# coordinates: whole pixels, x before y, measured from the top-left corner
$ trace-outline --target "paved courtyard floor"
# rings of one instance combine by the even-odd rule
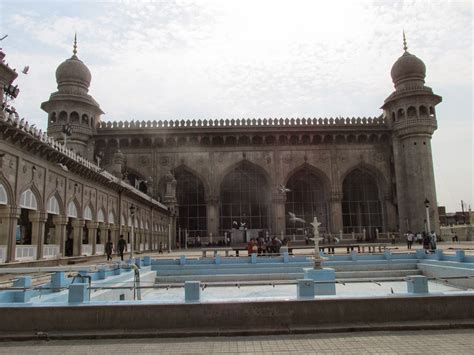
[[[158,339],[154,338],[138,339],[68,340],[10,342],[0,342],[0,354],[139,354],[285,354],[289,353],[302,354],[474,354],[474,329],[459,329],[457,330],[391,331],[320,334],[235,337],[197,338],[170,338]]]

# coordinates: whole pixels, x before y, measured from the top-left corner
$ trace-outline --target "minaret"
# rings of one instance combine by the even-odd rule
[[[425,202],[429,201],[429,222],[431,229],[439,232],[439,222],[431,146],[431,138],[437,126],[435,106],[442,101],[441,97],[434,94],[431,88],[425,86],[426,67],[423,61],[408,52],[406,43],[405,32],[403,35],[404,53],[394,64],[391,70],[391,76],[396,90],[384,101],[383,109],[393,133],[393,148],[399,227],[401,233],[410,230],[414,232],[420,232],[426,229],[427,216]]]
[[[48,101],[42,103],[41,108],[48,113],[48,127],[47,134],[62,142],[65,136],[64,132],[69,126],[71,135],[66,137],[67,141],[66,146],[90,160],[93,160],[94,147],[91,138],[96,132],[96,128],[100,121],[100,115],[104,113],[100,108],[98,103],[87,93],[91,82],[91,73],[87,67],[77,56],[77,36],[74,37],[73,56],[60,64],[56,70],[57,92],[52,93]]]

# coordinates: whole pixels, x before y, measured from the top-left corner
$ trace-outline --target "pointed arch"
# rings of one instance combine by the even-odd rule
[[[268,229],[270,225],[270,218],[271,180],[265,169],[258,165],[245,160],[240,162],[229,167],[223,175],[220,185],[220,229],[221,233],[232,228],[235,220],[238,223],[245,223],[246,228],[251,229]]]
[[[205,235],[207,232],[207,212],[206,199],[209,189],[206,183],[202,176],[186,166],[182,165],[174,170],[174,176],[177,181],[176,190],[176,196],[178,204],[178,226],[189,231],[189,237],[193,238],[199,235]],[[184,239],[181,241],[184,243]]]
[[[97,222],[100,222],[105,223],[105,210],[104,212],[103,208],[100,208],[97,213]]]
[[[382,196],[388,194],[390,190],[388,185],[387,180],[382,172],[376,167],[370,164],[364,162],[360,162],[353,165],[346,170],[341,176],[340,181],[341,185],[347,176],[354,170],[359,169],[368,173],[375,179],[378,186],[380,196],[382,199]]]
[[[91,204],[87,204],[84,209],[83,216],[84,220],[86,220],[90,221],[94,220],[94,217],[93,208]]]
[[[285,187],[291,177],[293,176],[298,172],[306,169],[307,170],[318,177],[322,181],[324,185],[324,189],[328,192],[332,191],[331,190],[331,182],[326,173],[318,168],[306,162],[304,162],[304,163],[296,167],[289,172],[284,179],[283,185],[284,183]]]
[[[286,226],[286,233],[290,235],[303,235],[308,232],[305,228],[305,225],[300,222],[290,218],[290,212],[309,223],[316,217],[321,222],[320,231],[329,231],[329,220],[328,201],[331,191],[329,179],[323,172],[308,163],[304,163],[290,172],[285,181],[285,185],[289,190],[286,194],[285,210]]]
[[[270,173],[263,167],[246,159],[243,159],[233,164],[232,164],[226,168],[219,174],[220,180],[216,184],[221,190],[222,183],[228,174],[240,168],[246,168],[250,170],[254,169],[264,176],[265,179],[270,187],[272,180]]]
[[[343,228],[345,233],[357,232],[362,233],[365,229],[366,239],[375,239],[376,235],[376,230],[383,231],[384,227],[383,210],[383,189],[379,183],[381,178],[377,179],[377,169],[369,169],[360,163],[359,165],[347,171],[342,180],[342,188],[343,196],[342,200]]]
[[[65,211],[65,207],[62,199],[58,191],[54,190],[49,196],[47,203],[46,210],[48,213],[65,216],[66,215]]]
[[[42,207],[42,201],[41,196],[38,190],[35,186],[34,184],[30,184],[30,185],[26,187],[20,195],[19,203],[19,207],[31,210],[38,210],[41,205]]]
[[[0,173],[0,201],[0,205],[13,205],[14,201],[13,197],[14,195],[10,185],[6,179],[4,178],[3,174]]]
[[[110,224],[114,224],[116,223],[115,218],[115,212],[112,210],[110,210],[108,214],[107,222]]]
[[[79,211],[81,211],[80,205],[76,198],[74,198],[70,200],[67,207],[67,217],[74,218],[80,218],[81,216],[79,213]]]

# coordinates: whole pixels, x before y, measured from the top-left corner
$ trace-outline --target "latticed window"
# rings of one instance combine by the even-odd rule
[[[73,218],[77,218],[78,216],[77,209],[75,204],[72,200],[68,205],[68,217]]]
[[[48,201],[48,205],[47,212],[50,214],[58,215],[60,214],[60,210],[58,201],[55,196],[51,196],[49,200]]]
[[[37,201],[35,196],[33,192],[29,189],[28,189],[22,193],[20,199],[20,207],[23,208],[32,210],[36,210],[37,208]]]
[[[6,190],[4,186],[0,182],[0,205],[4,205],[8,204],[8,199]]]
[[[231,229],[234,221],[236,222],[239,227],[243,222],[248,229],[268,229],[269,209],[268,197],[269,195],[268,185],[264,175],[252,164],[242,164],[227,175],[221,185],[220,202],[220,226],[221,232]]]
[[[175,179],[177,180],[176,195],[179,207],[178,214],[179,212],[177,228],[179,226],[184,234],[187,229],[189,238],[194,238],[198,235],[202,237],[207,235],[207,213],[205,197],[204,186],[200,179],[190,172],[183,169],[181,169],[175,172]],[[184,238],[182,240],[184,243]]]
[[[377,184],[374,178],[369,173],[359,169],[356,169],[345,178],[343,184],[343,198],[342,205],[343,217],[344,233],[352,233],[350,232],[362,233],[365,227],[367,237],[373,239],[376,235],[375,229],[382,231],[383,222],[382,217],[382,209]]]
[[[295,173],[288,181],[286,186],[290,191],[286,193],[286,202],[285,206],[286,214],[286,231],[287,235],[303,235],[305,231],[311,232],[311,228],[308,228],[309,224],[316,217],[322,223],[319,230],[322,232],[329,230],[328,225],[327,202],[323,184],[320,178],[309,170],[305,168]],[[293,213],[297,217],[305,220],[306,224],[291,218],[289,213]]]

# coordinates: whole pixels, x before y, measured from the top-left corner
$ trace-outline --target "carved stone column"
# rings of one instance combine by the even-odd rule
[[[339,231],[343,231],[342,205],[342,193],[336,192],[338,193],[333,192],[329,198],[330,220],[331,221],[330,232],[333,234],[339,234]]]
[[[36,245],[37,248],[36,257],[38,260],[43,258],[44,235],[45,233],[45,224],[47,220],[47,213],[43,212],[35,211],[31,211],[29,216],[32,223],[32,245]]]
[[[104,246],[103,250],[105,255],[105,244],[106,244],[108,239],[108,235],[109,225],[105,223],[101,222],[100,222],[98,227],[100,231],[100,239],[99,243],[103,245]],[[112,237],[111,235],[111,239],[112,241]]]
[[[16,232],[18,221],[19,216],[20,218],[21,209],[14,206],[0,206],[0,245],[6,245],[7,249],[6,262],[14,262],[16,258]]]
[[[278,191],[272,194],[273,226],[273,233],[276,234],[281,235],[281,233],[286,234],[286,221],[285,214],[286,216],[285,208],[286,198],[286,194]]]
[[[111,240],[114,246],[115,250],[117,250],[117,247],[119,238],[120,226],[118,225],[112,224],[111,226],[110,224],[111,236]]]
[[[60,255],[63,257],[65,256],[65,247],[66,233],[66,229],[68,221],[68,218],[63,216],[57,215],[53,217],[53,222],[55,226],[55,237],[54,235],[55,244],[58,244],[59,246]]]
[[[90,245],[92,239],[92,255],[96,255],[97,232],[98,226],[99,228],[99,223],[94,221],[87,221],[86,225],[88,230],[88,240]]]
[[[83,219],[73,219],[71,223],[73,228],[73,256],[78,256],[82,255],[82,241],[83,229],[85,222]]]
[[[217,196],[211,196],[206,196],[207,212],[207,231],[209,236],[212,233],[213,236],[217,238],[219,235],[219,200]]]

